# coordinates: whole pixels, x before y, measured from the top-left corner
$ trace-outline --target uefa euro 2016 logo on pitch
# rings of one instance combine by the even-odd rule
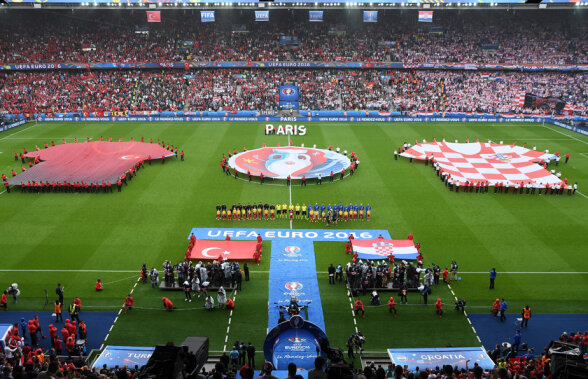
[[[297,246],[287,246],[284,250],[287,252],[283,255],[290,257],[298,257],[302,255],[298,253],[301,251],[299,250],[301,249]]]
[[[303,287],[303,285],[301,283],[297,282],[289,282],[285,284],[285,288],[291,291],[297,291],[302,289]]]
[[[289,146],[287,147],[268,147],[247,151],[234,155],[230,158],[228,163],[230,167],[242,173],[250,172],[253,176],[259,176],[262,174],[266,177],[278,179],[285,179],[289,176],[293,179],[301,179],[304,175],[307,179],[319,177],[319,173],[322,177],[328,177],[332,171],[336,174],[347,168],[351,165],[350,159],[345,155],[328,150],[322,149]]]

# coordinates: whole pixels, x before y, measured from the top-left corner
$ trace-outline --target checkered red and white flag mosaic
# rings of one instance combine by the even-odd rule
[[[488,143],[462,143],[433,142],[429,143],[420,143],[401,153],[402,156],[422,160],[434,158],[444,172],[448,173],[454,181],[458,181],[462,184],[466,182],[488,182],[490,186],[501,182],[506,185],[519,184],[537,184],[542,187],[546,185],[563,184],[562,180],[539,164],[548,159],[551,160],[555,158],[554,154],[532,150],[519,146]]]

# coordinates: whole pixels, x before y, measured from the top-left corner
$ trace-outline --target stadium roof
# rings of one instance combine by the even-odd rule
[[[244,8],[292,8],[325,9],[347,9],[351,8],[374,9],[389,9],[395,7],[431,8],[438,7],[448,8],[467,7],[486,8],[490,7],[505,8],[567,8],[588,6],[588,2],[576,0],[527,0],[528,4],[525,0],[382,0],[378,1],[368,0],[341,1],[325,0],[282,0],[278,1],[268,0],[140,0],[92,0],[88,1],[72,0],[0,0],[0,2],[6,2],[6,6],[13,8],[72,7],[141,7],[152,8],[199,7],[209,9]]]

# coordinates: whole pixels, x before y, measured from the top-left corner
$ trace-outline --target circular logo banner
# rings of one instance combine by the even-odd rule
[[[322,177],[328,177],[331,172],[337,174],[351,165],[350,159],[345,155],[324,149],[309,148],[303,147],[285,146],[287,147],[267,147],[244,152],[231,156],[228,163],[230,167],[242,173],[250,172],[253,176],[259,176],[263,173],[264,177],[270,177],[278,179],[285,179],[289,176],[293,179],[301,179],[304,175],[307,179],[318,177],[319,173]]]

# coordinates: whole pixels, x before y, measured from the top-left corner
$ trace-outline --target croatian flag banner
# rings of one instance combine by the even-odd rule
[[[358,258],[361,259],[376,260],[385,259],[391,254],[395,256],[395,259],[401,259],[414,260],[418,257],[418,252],[412,240],[396,240],[381,238],[374,238],[376,239],[362,240],[351,239],[353,252],[358,254]]]
[[[421,22],[432,22],[433,20],[433,11],[419,11],[418,17],[418,21]]]
[[[552,153],[531,150],[521,146],[477,142],[471,143],[430,142],[432,143],[420,143],[403,152],[401,156],[422,160],[433,159],[438,163],[443,172],[449,174],[453,180],[463,185],[466,181],[475,184],[479,182],[493,186],[500,183],[506,186],[532,184],[541,187],[548,185],[560,184],[565,186],[562,180],[542,167],[539,163],[547,162],[556,158]]]

